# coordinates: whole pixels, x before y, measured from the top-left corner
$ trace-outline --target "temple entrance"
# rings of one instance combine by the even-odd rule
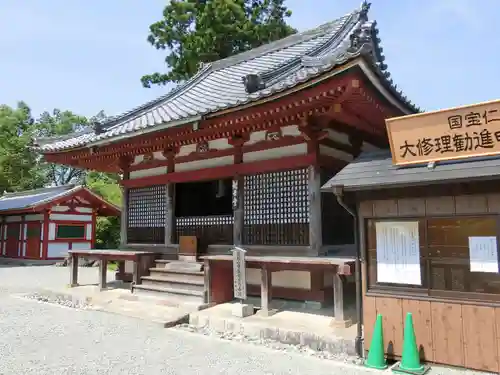
[[[175,184],[175,202],[174,211],[176,220],[175,231],[176,238],[174,242],[178,243],[179,236],[197,236],[200,251],[204,251],[209,244],[233,244],[233,238],[232,179],[224,179],[222,180],[216,180]]]

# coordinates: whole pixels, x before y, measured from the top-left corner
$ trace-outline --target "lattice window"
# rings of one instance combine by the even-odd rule
[[[156,185],[151,187],[133,188],[128,190],[128,214],[127,239],[129,243],[160,244],[164,243],[165,224],[166,216],[166,185]]]
[[[175,232],[178,240],[179,236],[196,236],[201,247],[205,247],[211,244],[233,244],[233,223],[234,219],[233,215],[215,215],[211,216],[201,216],[176,218]]]
[[[308,245],[309,237],[308,229],[309,217],[308,176],[308,169],[289,170],[248,176],[244,178],[244,244],[281,245]]]

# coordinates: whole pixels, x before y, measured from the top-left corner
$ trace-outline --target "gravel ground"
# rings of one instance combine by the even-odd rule
[[[69,278],[67,269],[52,267],[0,267],[0,375],[5,375],[128,374],[175,374],[190,375],[199,374],[264,375],[277,374],[356,375],[382,373],[348,363],[319,358],[308,349],[264,340],[260,342],[251,338],[197,331],[187,325],[172,329],[162,329],[156,324],[128,317],[94,311],[84,306],[75,306],[63,299],[47,298],[39,288],[60,287]],[[79,269],[82,282],[96,281],[96,269]],[[429,374],[473,374],[473,372],[433,368]]]
[[[7,375],[107,374],[184,374],[303,374],[308,373],[325,374],[359,374],[359,370],[354,367],[340,367],[334,362],[307,357],[296,353],[277,352],[263,347],[224,341],[209,337],[176,330],[159,329],[157,325],[130,318],[86,310],[73,309],[21,298],[14,298],[2,292],[0,299],[0,374]]]

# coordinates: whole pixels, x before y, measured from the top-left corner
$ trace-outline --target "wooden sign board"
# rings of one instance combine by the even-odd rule
[[[482,156],[500,155],[500,100],[438,111],[387,119],[386,125],[389,138],[393,162],[396,165],[407,165]]]
[[[236,247],[232,250],[233,256],[233,282],[234,298],[244,300],[247,298],[246,281],[246,262],[245,258],[246,250]]]

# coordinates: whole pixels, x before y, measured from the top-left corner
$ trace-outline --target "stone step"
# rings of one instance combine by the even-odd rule
[[[169,278],[170,277],[174,278],[179,281],[183,281],[187,283],[193,281],[199,281],[204,282],[204,272],[180,271],[169,270],[161,268],[149,268],[150,276],[157,277],[165,277]]]
[[[159,286],[171,289],[180,289],[194,291],[199,291],[203,292],[204,288],[204,279],[183,280],[179,280],[178,278],[170,276],[170,277],[145,276],[141,277],[142,285],[152,285]]]
[[[203,269],[203,263],[198,262],[178,261],[170,261],[172,262],[164,263],[164,268],[170,270],[184,271],[201,272]]]
[[[170,263],[173,261],[171,260],[162,259],[159,259],[155,260],[155,267],[160,268],[164,268],[166,264]]]
[[[177,288],[168,288],[155,285],[144,285],[134,285],[132,290],[134,294],[150,296],[165,299],[169,299],[179,305],[188,304],[202,304],[204,295],[203,291],[196,291]]]

